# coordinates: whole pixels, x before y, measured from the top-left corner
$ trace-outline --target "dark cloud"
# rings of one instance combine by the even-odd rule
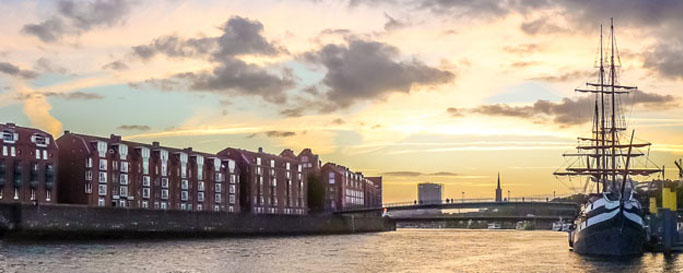
[[[247,54],[274,55],[285,51],[267,40],[262,34],[264,27],[260,22],[237,16],[233,16],[225,24],[223,28],[223,35],[219,37],[217,41],[219,46],[218,50],[213,57],[220,58],[229,57]]]
[[[585,96],[577,99],[564,98],[559,102],[554,102],[546,100],[538,100],[533,105],[519,106],[513,106],[506,104],[499,104],[483,105],[470,109],[470,112],[484,115],[495,116],[513,117],[527,119],[537,122],[545,122],[549,120],[560,126],[568,126],[582,124],[591,120],[592,113],[594,110],[594,99],[590,96]],[[625,96],[623,102],[628,103],[634,106],[639,106],[650,109],[662,110],[680,106],[680,99],[671,95],[663,95],[636,90]]]
[[[661,75],[668,78],[683,79],[683,47],[679,45],[662,44],[651,49],[644,54],[644,67],[657,71]]]
[[[45,43],[58,41],[65,35],[78,35],[83,32],[88,31],[96,27],[110,27],[122,21],[131,10],[129,2],[124,0],[106,0],[84,1],[61,0],[57,2],[57,14],[46,20],[40,23],[34,24],[27,24],[22,27],[22,33],[35,36]]]
[[[61,66],[54,63],[48,59],[43,57],[42,57],[38,59],[34,65],[34,69],[44,72],[49,73],[65,74],[68,72],[67,69]]]
[[[523,55],[534,53],[541,51],[543,48],[539,44],[535,44],[531,43],[529,44],[522,44],[515,46],[507,46],[503,48],[504,51],[512,54]]]
[[[0,73],[5,73],[5,74],[26,79],[33,79],[38,77],[40,75],[36,72],[31,70],[26,70],[22,69],[17,66],[10,63],[4,62],[0,62]]]
[[[291,137],[296,135],[296,133],[291,131],[267,131],[263,133],[268,137],[274,138],[275,137]]]
[[[513,68],[525,68],[531,66],[533,66],[539,64],[539,62],[533,61],[521,61],[519,62],[515,62],[509,65]]]
[[[102,67],[103,69],[118,70],[116,71],[127,70],[129,67],[125,63],[119,60],[118,61],[114,61],[110,63],[106,64]]]
[[[287,117],[298,117],[302,116],[305,110],[306,109],[299,107],[295,107],[297,108],[291,108],[283,109],[280,111],[280,115]]]
[[[151,129],[151,127],[146,125],[121,125],[117,127],[117,129],[122,130],[141,131],[147,131]]]
[[[322,65],[328,70],[322,82],[330,89],[325,95],[327,100],[340,108],[345,108],[360,100],[379,98],[389,93],[396,92],[409,93],[416,84],[430,85],[451,82],[456,77],[453,73],[428,66],[417,60],[407,61],[399,61],[398,58],[400,54],[397,48],[380,42],[360,40],[349,40],[347,45],[328,44],[319,50],[304,54],[304,58],[309,62]]]

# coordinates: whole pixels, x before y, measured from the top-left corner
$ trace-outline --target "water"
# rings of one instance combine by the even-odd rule
[[[641,257],[617,261],[582,257],[568,250],[566,233],[543,231],[490,230],[455,230],[401,229],[395,232],[354,235],[227,239],[176,240],[155,241],[147,240],[33,243],[0,242],[0,272],[175,272],[405,272],[644,272],[677,272],[683,270],[683,255],[646,254]]]

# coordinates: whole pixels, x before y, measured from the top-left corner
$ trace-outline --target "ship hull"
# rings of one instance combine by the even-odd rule
[[[573,248],[575,252],[584,255],[615,256],[628,256],[641,255],[644,251],[644,247],[646,240],[646,234],[642,222],[638,223],[627,217],[622,209],[617,208],[615,213],[608,219],[573,232]],[[639,214],[630,213],[632,219],[634,214],[640,218]],[[606,216],[613,213],[605,212]]]

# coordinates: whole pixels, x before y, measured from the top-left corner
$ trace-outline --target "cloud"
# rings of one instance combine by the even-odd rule
[[[418,60],[404,61],[398,60],[400,53],[396,47],[381,42],[352,39],[347,41],[346,45],[329,44],[316,51],[304,53],[304,59],[311,63],[322,65],[328,70],[321,82],[329,88],[325,95],[327,101],[333,103],[338,108],[346,108],[360,100],[375,99],[394,92],[409,93],[415,85],[433,85],[451,82],[456,77],[453,73],[428,66]]]
[[[62,130],[62,123],[50,114],[51,106],[48,102],[45,96],[26,96],[22,99],[24,103],[23,108],[24,112],[31,122],[32,126],[43,129],[54,136],[58,136]],[[20,94],[33,94],[37,92],[27,87],[23,83],[19,83],[15,88]]]
[[[535,77],[530,79],[531,80],[543,81],[550,82],[565,82],[574,80],[579,79],[583,79],[589,77],[593,75],[598,72],[588,71],[578,70],[576,71],[572,71],[557,75],[552,75]]]
[[[216,49],[217,45],[217,37],[207,37],[183,39],[175,35],[169,35],[165,36],[162,36],[154,40],[149,45],[141,45],[132,47],[134,55],[144,60],[149,59],[159,53],[163,54],[169,57],[190,57],[205,56]]]
[[[110,27],[115,25],[122,21],[131,10],[129,2],[124,0],[106,0],[84,1],[61,0],[57,2],[57,13],[44,21],[36,24],[27,24],[22,27],[22,33],[38,37],[42,41],[47,43],[57,41],[66,35],[79,35],[96,27]]]
[[[18,96],[16,98],[20,100],[25,100],[33,98],[42,97],[52,97],[59,98],[67,100],[92,100],[103,99],[104,97],[98,94],[87,93],[80,91],[67,93],[53,92],[40,92],[22,93]]]
[[[389,172],[385,172],[381,174],[386,176],[403,177],[410,177],[431,176],[438,176],[442,177],[447,176],[458,176],[458,174],[456,173],[443,171],[431,173],[426,173],[414,171],[393,171]]]
[[[558,17],[551,17],[545,16],[547,17],[542,17],[531,21],[523,22],[520,27],[521,30],[527,34],[531,35],[544,34],[554,34],[568,32],[569,30],[565,28],[559,26],[551,22],[552,19]]]
[[[592,97],[587,96],[576,99],[564,98],[559,102],[554,102],[546,100],[538,100],[533,105],[515,106],[507,104],[501,104],[481,105],[477,107],[469,109],[469,112],[483,115],[494,116],[512,117],[526,119],[536,122],[546,122],[549,118],[553,123],[562,127],[567,126],[582,124],[591,120],[591,113],[594,112],[594,101]],[[621,101],[626,103],[629,102],[634,106],[640,106],[647,109],[663,110],[680,106],[680,99],[671,95],[663,95],[635,90]]]
[[[284,51],[276,45],[266,40],[262,34],[264,27],[260,22],[237,16],[232,16],[225,24],[223,28],[224,33],[218,39],[219,50],[213,56],[217,58],[234,56],[248,54],[271,55],[275,55]]]
[[[463,116],[463,110],[458,108],[452,107],[450,107],[446,109],[446,110],[449,115],[453,117],[458,117]]]
[[[291,137],[296,135],[296,133],[291,131],[267,131],[263,133],[268,137],[272,137],[270,138],[277,137]]]
[[[34,66],[34,69],[44,72],[49,73],[65,74],[68,72],[67,69],[54,63],[48,59],[43,57],[40,57],[36,62]]]
[[[512,54],[523,55],[534,53],[541,51],[543,49],[541,45],[532,43],[528,43],[530,44],[521,44],[517,46],[507,46],[503,48],[504,51]]]
[[[385,31],[392,31],[400,29],[406,27],[407,25],[406,23],[399,21],[392,17],[388,14],[385,11],[384,15],[387,20],[388,20],[384,25],[384,26]]]
[[[678,45],[668,44],[661,44],[652,48],[644,54],[644,60],[643,67],[656,71],[661,75],[668,78],[683,79],[683,47],[679,41]]]
[[[20,77],[24,79],[33,79],[38,77],[40,75],[36,72],[31,70],[26,70],[22,69],[17,66],[10,63],[4,62],[0,62],[0,72],[12,76]]]
[[[118,70],[116,71],[127,70],[129,67],[125,63],[119,60],[109,63],[102,66],[103,69]]]
[[[346,123],[343,119],[339,118],[337,118],[335,119],[331,122],[333,125],[342,125]]]
[[[122,130],[126,130],[143,131],[147,131],[151,129],[151,127],[146,125],[121,125],[117,127],[117,129]]]

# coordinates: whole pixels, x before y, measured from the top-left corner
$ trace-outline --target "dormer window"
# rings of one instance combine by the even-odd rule
[[[8,143],[15,143],[18,139],[18,134],[11,131],[6,130],[2,132],[2,134],[3,142]]]

